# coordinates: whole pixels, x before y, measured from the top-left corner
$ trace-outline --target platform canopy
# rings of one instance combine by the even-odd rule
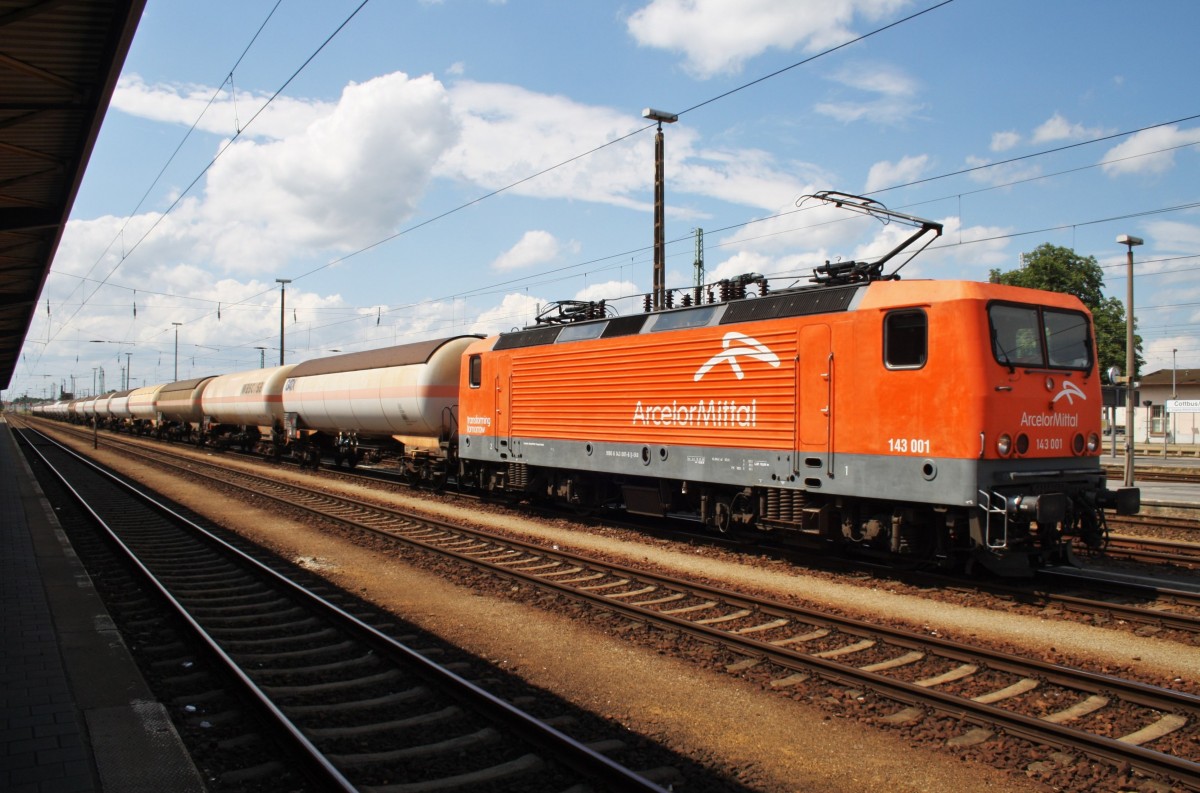
[[[108,105],[145,4],[145,0],[0,0],[0,389],[8,387]]]

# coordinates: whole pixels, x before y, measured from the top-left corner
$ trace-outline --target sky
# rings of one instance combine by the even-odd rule
[[[815,265],[880,256],[908,230],[820,205],[804,197],[825,189],[868,196],[892,209],[944,223],[944,235],[902,269],[903,278],[987,280],[991,269],[1017,269],[1021,255],[1049,242],[1095,258],[1104,269],[1107,295],[1126,299],[1126,233],[1146,240],[1134,250],[1135,310],[1147,371],[1200,366],[1200,102],[1194,61],[1200,5],[1190,0],[634,0],[621,3],[542,0],[215,0],[201,4],[148,0],[5,398],[89,393],[278,365],[282,321],[286,362],[468,333],[491,334],[525,326],[552,300],[604,300],[619,314],[635,313],[652,285],[654,126],[641,116],[647,106],[680,116],[665,127],[666,286],[687,287],[695,281],[696,229],[703,229],[705,282],[751,272],[769,276],[774,289],[806,285]]]

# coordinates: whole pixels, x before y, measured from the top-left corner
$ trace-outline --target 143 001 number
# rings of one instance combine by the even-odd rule
[[[928,454],[931,450],[931,443],[929,439],[915,438],[888,438],[889,451],[895,453],[920,454]]]

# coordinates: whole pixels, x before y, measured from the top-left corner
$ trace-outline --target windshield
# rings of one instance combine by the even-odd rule
[[[998,362],[1007,366],[1051,368],[1090,369],[1092,365],[1092,348],[1087,317],[1081,312],[1026,305],[994,303],[989,306],[989,317],[993,354]]]

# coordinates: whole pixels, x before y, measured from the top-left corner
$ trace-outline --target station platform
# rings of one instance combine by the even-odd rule
[[[9,793],[68,793],[91,791],[204,791],[204,786],[161,703],[156,702],[57,521],[53,506],[47,501],[17,446],[8,423],[0,416],[0,618],[4,642],[0,654],[0,789]]]

